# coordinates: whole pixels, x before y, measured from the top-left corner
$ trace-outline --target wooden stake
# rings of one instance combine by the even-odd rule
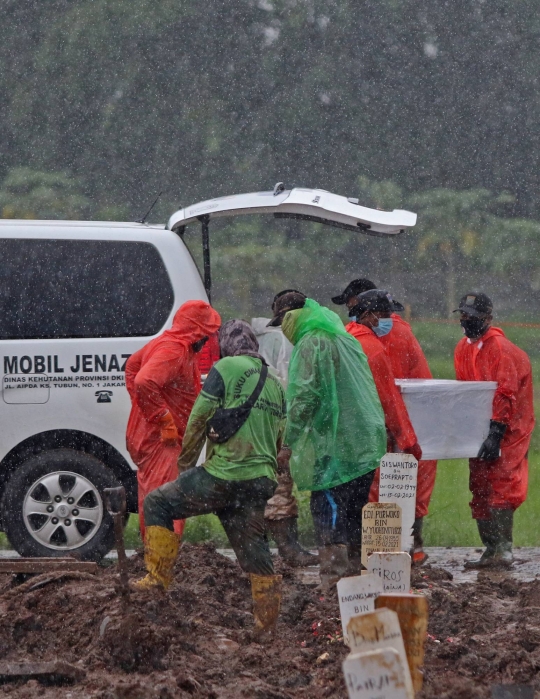
[[[75,571],[95,574],[98,569],[98,564],[94,562],[82,562],[70,557],[62,558],[26,558],[19,557],[15,558],[0,558],[0,573],[27,574],[34,574]]]
[[[428,618],[428,602],[425,596],[409,594],[395,594],[387,593],[379,596],[375,601],[375,609],[387,608],[396,612],[399,620],[415,693],[422,689],[423,679],[422,667],[424,658],[424,645],[427,632]]]

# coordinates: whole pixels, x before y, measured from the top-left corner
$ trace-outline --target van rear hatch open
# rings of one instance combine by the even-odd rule
[[[356,199],[348,198],[318,189],[296,188],[290,190],[282,189],[278,183],[273,191],[241,194],[213,199],[189,206],[174,213],[169,220],[167,229],[176,231],[206,216],[212,218],[254,214],[273,214],[277,217],[296,218],[313,221],[332,226],[379,236],[400,234],[406,228],[415,226],[417,215],[406,210],[382,211],[361,206]]]
[[[361,206],[357,199],[344,197],[319,189],[297,188],[287,190],[282,183],[277,183],[273,191],[249,193],[227,196],[201,202],[179,210],[170,217],[166,228],[183,236],[186,226],[197,221],[201,221],[204,264],[204,285],[209,298],[211,294],[211,280],[209,234],[209,221],[214,218],[254,214],[272,214],[277,218],[290,218],[310,221],[375,236],[392,236],[400,233],[416,224],[417,214],[404,210],[382,211]]]

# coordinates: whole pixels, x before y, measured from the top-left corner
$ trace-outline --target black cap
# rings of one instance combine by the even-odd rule
[[[481,318],[492,314],[493,308],[493,304],[490,298],[486,294],[479,292],[470,292],[460,299],[459,307],[453,311],[456,312],[462,312],[470,316]]]
[[[294,291],[286,291],[276,295],[272,308],[274,315],[272,319],[267,325],[267,327],[273,327],[280,326],[285,315],[288,311],[303,308],[307,297],[301,292],[293,290]]]
[[[376,285],[371,280],[364,278],[352,280],[341,295],[336,296],[331,299],[334,304],[341,305],[345,304],[351,298],[369,290],[376,289]]]
[[[391,312],[397,309],[395,307],[396,302],[392,298],[387,290],[375,289],[369,290],[357,296],[355,305],[350,309],[349,316],[361,316],[368,311]]]

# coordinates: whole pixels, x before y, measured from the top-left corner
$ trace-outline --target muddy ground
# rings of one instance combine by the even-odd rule
[[[166,594],[132,594],[132,613],[123,615],[115,589],[116,566],[101,569],[96,577],[81,573],[59,579],[47,574],[22,582],[8,575],[0,578],[0,661],[65,660],[84,669],[87,678],[71,686],[44,686],[33,680],[1,684],[0,692],[19,697],[126,699],[239,699],[266,699],[346,697],[340,664],[347,652],[342,642],[337,600],[334,596],[323,598],[315,586],[299,583],[291,570],[284,567],[284,598],[277,639],[268,646],[259,645],[253,635],[249,583],[236,563],[224,557],[208,545],[184,546],[178,561],[175,583]],[[518,584],[508,575],[481,576],[476,584],[455,584],[445,570],[428,567],[414,573],[414,588],[429,598],[431,611],[426,649],[425,685],[421,699],[471,699],[490,696],[490,686],[495,683],[530,683],[540,689],[540,624],[540,581]],[[140,555],[129,561],[131,576],[136,577],[144,572]]]

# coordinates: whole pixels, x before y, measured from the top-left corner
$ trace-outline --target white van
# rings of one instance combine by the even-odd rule
[[[137,511],[136,469],[126,449],[125,433],[130,407],[124,372],[127,358],[170,325],[177,308],[187,300],[210,298],[209,220],[214,217],[258,212],[297,217],[376,234],[394,234],[416,222],[411,212],[381,212],[363,208],[354,201],[319,190],[287,189],[277,186],[273,191],[212,200],[175,212],[167,227],[133,223],[0,220],[0,360],[2,364],[2,399],[0,403],[0,487],[2,527],[14,548],[23,556],[76,555],[82,559],[98,560],[113,546],[113,526],[102,499],[103,488],[122,484],[126,488],[129,512]],[[188,223],[202,222],[205,281],[204,285],[182,237]]]

